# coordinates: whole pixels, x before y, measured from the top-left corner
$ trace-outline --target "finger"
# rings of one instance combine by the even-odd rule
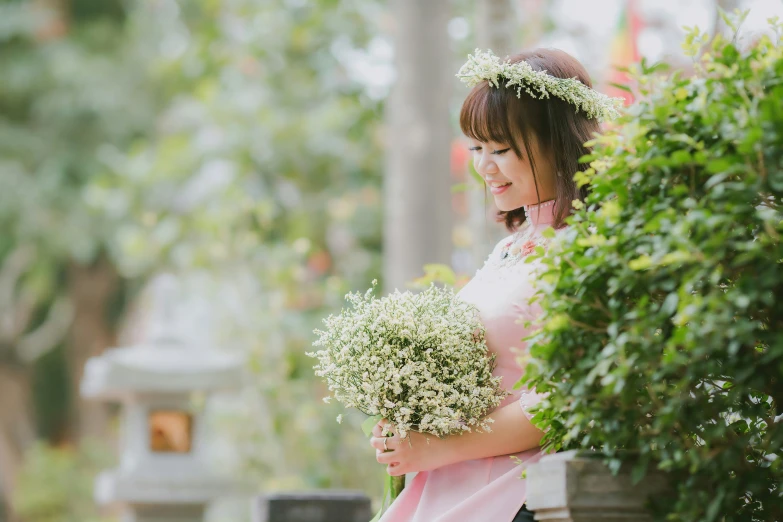
[[[400,446],[400,439],[396,436],[386,437],[386,449],[390,451],[394,451],[398,449]]]
[[[370,439],[370,443],[372,447],[376,448],[377,450],[384,451],[384,444],[383,444],[386,439],[385,437],[371,437]],[[388,440],[387,443],[387,448],[390,449],[392,448],[388,446]]]
[[[387,464],[398,463],[400,457],[393,452],[387,452],[379,451],[381,452],[376,451],[376,461],[382,464]]]
[[[400,476],[405,474],[403,466],[399,463],[392,463],[387,466],[387,474],[391,476]]]
[[[398,449],[400,446],[400,439],[395,436],[384,436],[377,438],[379,446],[373,446],[386,451],[392,451]]]
[[[384,418],[379,421],[376,424],[373,428],[372,432],[374,436],[379,437],[384,436],[383,429],[389,422],[387,419]]]
[[[376,459],[380,464],[395,465],[393,466],[399,465],[399,462],[393,461],[390,455],[391,452],[387,452],[381,451],[376,450]]]
[[[381,425],[382,431],[381,429],[382,436],[386,436],[390,435],[392,436],[396,434],[394,427],[387,419],[382,419],[382,420],[379,424]]]

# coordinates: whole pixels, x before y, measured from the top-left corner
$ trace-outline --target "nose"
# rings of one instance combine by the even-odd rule
[[[484,149],[480,153],[474,157],[474,168],[484,179],[488,175],[494,174],[498,172],[498,168],[492,156]]]

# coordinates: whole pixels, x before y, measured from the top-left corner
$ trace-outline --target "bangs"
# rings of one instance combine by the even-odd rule
[[[460,126],[463,133],[468,137],[484,143],[491,142],[510,145],[515,149],[515,140],[509,124],[509,112],[507,106],[507,96],[503,88],[492,88],[485,82],[476,87],[469,93],[462,106],[460,116]]]

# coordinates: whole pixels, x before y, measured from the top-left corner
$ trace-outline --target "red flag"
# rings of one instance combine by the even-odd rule
[[[643,22],[636,6],[636,0],[627,0],[622,10],[610,49],[610,71],[607,77],[606,93],[611,96],[624,98],[626,106],[633,102],[633,97],[631,93],[611,85],[613,83],[624,85],[629,85],[629,78],[627,73],[617,70],[618,67],[627,67],[640,59],[637,44],[637,38],[643,26]]]

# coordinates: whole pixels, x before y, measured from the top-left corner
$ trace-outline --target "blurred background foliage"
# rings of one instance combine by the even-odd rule
[[[247,357],[248,382],[239,399],[221,409],[217,426],[231,446],[234,461],[255,488],[346,487],[379,493],[382,475],[359,429],[359,417],[347,415],[341,427],[334,421],[340,407],[319,402],[325,391],[312,375],[312,361],[303,356],[322,317],[341,306],[344,294],[382,278],[383,171],[388,135],[383,108],[394,76],[390,35],[396,25],[384,0],[0,0],[0,447],[0,506],[5,503],[8,520],[43,521],[98,520],[89,488],[92,470],[106,464],[92,454],[112,453],[117,429],[114,410],[80,400],[78,388],[85,360],[143,330],[139,300],[149,282],[162,271],[175,272],[199,298],[209,301],[209,336],[194,319],[185,329],[195,337]],[[679,26],[697,15],[673,2],[649,1],[643,14],[650,33],[645,36],[634,1],[612,1],[608,11],[585,8],[580,0],[451,0],[448,28],[454,72],[483,35],[508,31],[511,46],[553,45],[574,53],[597,79],[610,80],[609,61],[638,59],[635,41],[646,42],[648,53],[687,70],[689,62],[666,47]],[[474,266],[466,250],[503,229],[486,225],[492,207],[484,207],[466,168],[464,147],[457,140],[452,151],[452,173],[456,186],[452,209],[460,217],[453,232],[455,274],[443,267],[429,266],[420,282],[440,278],[461,282]],[[508,27],[481,21],[476,13],[486,5],[498,9]],[[710,23],[715,1],[702,0],[699,23]],[[453,89],[452,132],[457,135],[454,117],[465,90]],[[471,204],[479,226],[472,229],[466,214]]]
[[[39,441],[27,451],[25,466],[19,477],[18,493],[15,497],[15,509],[22,520],[46,522],[107,522],[110,518],[100,515],[92,499],[93,479],[100,470],[111,464],[113,459],[99,448],[86,444],[77,450],[61,447],[54,447]]]
[[[342,55],[358,52],[367,45],[382,14],[373,2],[262,3],[239,0],[180,4],[165,1],[144,9],[145,24],[158,24],[164,54],[155,57],[153,72],[158,82],[167,87],[154,138],[135,143],[128,151],[114,149],[110,159],[117,169],[98,180],[88,198],[95,209],[106,213],[121,199],[125,208],[112,249],[127,274],[142,274],[163,267],[179,272],[206,269],[213,273],[216,294],[229,285],[238,292],[233,301],[242,305],[224,316],[222,344],[243,350],[248,359],[249,380],[244,402],[229,428],[256,483],[268,487],[362,487],[379,479],[365,452],[356,451],[360,431],[343,430],[346,436],[336,436],[335,412],[312,399],[320,397],[311,374],[311,363],[303,355],[314,327],[325,313],[325,303],[380,270],[380,101],[369,96],[337,59]]]
[[[56,468],[59,456],[30,448],[38,436],[60,445],[76,443],[87,435],[109,440],[106,410],[78,400],[78,384],[85,359],[114,344],[129,302],[149,277],[164,269],[182,273],[208,270],[218,282],[242,281],[243,317],[225,317],[226,343],[247,351],[251,384],[241,419],[233,427],[257,483],[275,482],[293,487],[364,487],[380,479],[370,454],[357,452],[359,434],[336,437],[335,413],[312,400],[324,393],[313,389],[311,362],[302,355],[329,296],[338,300],[344,291],[380,274],[380,98],[351,76],[350,63],[370,42],[384,16],[376,2],[258,2],[233,0],[194,2],[5,2],[0,5],[0,65],[4,79],[0,93],[0,225],[7,233],[0,237],[4,316],[0,357],[4,398],[17,406],[3,409],[2,483],[17,488],[22,506],[34,481],[19,478],[24,452],[33,451],[21,476],[42,471],[40,460],[50,458]],[[44,515],[27,510],[24,520],[45,520]]]
[[[0,482],[7,504],[18,479],[21,503],[36,480],[23,480],[22,458],[38,437],[62,445],[86,436],[104,437],[108,418],[104,410],[79,402],[77,388],[84,360],[112,343],[133,282],[120,276],[109,254],[109,243],[116,233],[113,221],[102,219],[84,204],[84,193],[107,168],[99,157],[106,143],[123,147],[150,133],[155,123],[155,91],[148,82],[145,58],[136,44],[124,2],[26,2],[6,1],[0,4],[0,68],[3,72],[0,90],[0,251],[0,395]],[[27,461],[29,466],[50,454],[41,451]]]

